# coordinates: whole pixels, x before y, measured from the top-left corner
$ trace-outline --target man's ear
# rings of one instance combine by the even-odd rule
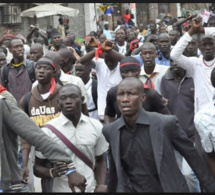
[[[57,105],[60,112],[61,110],[61,108],[59,103],[59,99],[57,99]]]
[[[82,104],[84,102],[85,98],[83,95],[81,98]]]
[[[141,97],[142,103],[146,100],[146,96],[144,92]]]

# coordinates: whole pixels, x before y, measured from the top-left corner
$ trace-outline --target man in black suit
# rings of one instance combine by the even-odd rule
[[[207,167],[206,162],[202,160],[191,142],[179,124],[177,119],[175,116],[163,115],[153,112],[147,112],[142,108],[142,104],[145,99],[143,84],[139,79],[133,77],[129,77],[122,80],[119,85],[117,91],[117,100],[119,108],[122,114],[121,118],[103,127],[103,133],[110,146],[110,165],[108,187],[108,192],[189,192],[189,189],[185,179],[178,167],[174,153],[174,148],[182,154],[193,170],[199,180],[200,184],[204,188],[206,192],[215,192],[215,180]]]

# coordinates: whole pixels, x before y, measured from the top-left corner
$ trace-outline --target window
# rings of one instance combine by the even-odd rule
[[[14,24],[21,23],[21,18],[20,14],[21,12],[21,8],[18,6],[4,6],[3,9],[3,19],[2,23],[5,24]]]

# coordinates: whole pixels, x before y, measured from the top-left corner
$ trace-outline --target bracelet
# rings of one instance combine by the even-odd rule
[[[70,174],[71,173],[76,171],[75,167],[74,169],[72,169],[68,170],[65,174],[66,176]]]
[[[49,169],[49,173],[52,179],[53,178],[54,178],[52,171],[54,168],[50,168],[52,169]]]
[[[73,163],[71,163],[67,165],[68,169],[70,169],[75,168],[75,164]]]

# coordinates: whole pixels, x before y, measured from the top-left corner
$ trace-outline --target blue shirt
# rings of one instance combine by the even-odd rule
[[[105,35],[108,40],[112,40],[112,36],[110,31],[108,30],[103,29],[103,34]]]
[[[162,58],[163,59],[159,59],[157,56],[155,59],[156,64],[165,65],[166,66],[170,66],[170,59],[166,59],[161,52],[160,54]],[[132,56],[134,57],[140,62],[140,66],[142,66],[144,64],[142,59],[140,55],[140,54]]]

